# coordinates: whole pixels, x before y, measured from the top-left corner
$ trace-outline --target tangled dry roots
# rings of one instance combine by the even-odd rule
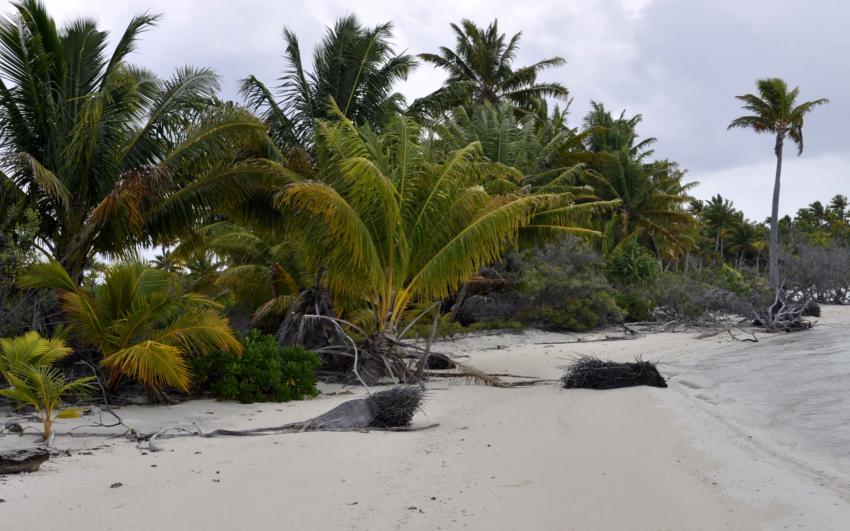
[[[594,357],[584,356],[578,358],[568,366],[562,379],[563,387],[569,389],[575,388],[598,389],[611,389],[644,385],[656,387],[666,388],[667,384],[653,363],[636,358],[635,362],[622,363],[602,360]]]
[[[425,392],[420,388],[412,386],[398,386],[376,393],[366,399],[370,404],[375,416],[369,426],[380,428],[395,428],[409,426],[415,413],[419,408]]]

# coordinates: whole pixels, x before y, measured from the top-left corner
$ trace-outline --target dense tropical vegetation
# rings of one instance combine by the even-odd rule
[[[427,348],[411,344],[411,337],[490,326],[531,326],[576,330],[624,320],[693,319],[708,313],[749,315],[772,286],[798,298],[845,303],[850,295],[850,211],[844,195],[810,205],[791,217],[777,217],[782,145],[787,136],[802,150],[803,116],[827,100],[796,103],[798,92],[777,79],[759,80],[759,95],[740,96],[748,113],[730,124],[776,135],[777,170],[772,219],[767,222],[749,220],[720,194],[706,201],[691,196],[695,185],[676,161],[654,157],[653,138],[640,135],[641,115],[615,114],[597,101],[579,124],[568,123],[568,88],[540,80],[541,73],[565,64],[560,56],[515,66],[521,35],[505,36],[494,21],[483,28],[468,20],[452,26],[457,42],[417,57],[393,50],[391,23],[366,28],[352,14],[335,22],[305,65],[297,35],[284,29],[285,72],[273,87],[247,73],[240,103],[219,100],[217,76],[209,69],[184,67],[165,80],[126,61],[141,33],[155,27],[158,16],[135,16],[109,52],[107,34],[86,18],[59,28],[39,1],[23,0],[0,24],[0,269],[0,336],[21,337],[3,341],[0,371],[9,387],[2,392],[41,411],[48,437],[63,393],[90,387],[90,380],[69,380],[53,363],[69,357],[93,368],[106,393],[132,390],[137,382],[153,400],[166,400],[168,391],[207,392],[238,400],[294,399],[315,394],[315,369],[356,371],[358,378],[416,378],[422,375]],[[408,104],[397,87],[422,61],[447,72],[444,87]]]

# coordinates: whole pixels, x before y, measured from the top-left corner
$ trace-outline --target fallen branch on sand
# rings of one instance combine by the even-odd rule
[[[533,343],[536,345],[550,345],[569,344],[584,343],[605,342],[627,340],[633,340],[638,338],[639,332],[630,329],[628,332],[631,335],[623,336],[616,336],[606,335],[600,338],[586,339],[579,337],[571,341],[559,341],[537,342]]]
[[[754,332],[748,332],[741,330],[742,332],[751,334],[753,338],[745,338],[747,337],[742,338],[733,334],[732,329],[726,329],[731,338],[738,341],[747,342],[751,342],[758,343],[759,339]]]
[[[315,431],[354,431],[358,432],[379,431],[418,431],[433,428],[438,424],[412,428],[410,424],[424,397],[424,392],[419,386],[397,386],[392,388],[372,394],[366,397],[347,401],[325,413],[309,420],[277,426],[242,430],[218,429],[208,432],[202,432],[196,425],[190,428],[182,427],[171,427],[162,429],[152,433],[142,433],[132,430],[124,436],[138,443],[140,448],[155,452],[160,450],[156,443],[158,440],[182,437],[193,437],[210,438],[230,436],[254,436]],[[103,436],[96,433],[68,433],[77,436]]]

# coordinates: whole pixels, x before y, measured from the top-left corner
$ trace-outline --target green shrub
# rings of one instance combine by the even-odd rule
[[[471,324],[466,326],[452,319],[450,315],[441,315],[435,334],[435,338],[453,338],[458,335],[490,330],[504,330],[519,329],[523,328],[523,323],[516,320],[489,320]],[[428,318],[423,318],[406,333],[404,339],[412,339],[416,337],[423,338],[427,338],[431,333],[433,322]]]
[[[564,297],[556,305],[544,304],[529,305],[521,310],[520,317],[522,321],[540,326],[549,329],[576,331],[582,331],[591,329],[621,320],[624,313],[617,304],[613,296],[609,291],[601,290],[596,290],[578,297]]]
[[[198,391],[209,392],[219,400],[237,400],[243,403],[260,402],[279,402],[302,399],[306,396],[317,396],[315,372],[321,362],[318,356],[300,347],[280,347],[274,337],[254,330],[244,340],[245,350],[240,358],[227,353],[218,353],[206,356],[193,358],[191,363],[195,387]]]
[[[610,280],[616,286],[650,285],[656,280],[660,272],[660,267],[656,259],[633,238],[624,242],[613,251],[608,257],[606,267],[606,272]]]
[[[618,306],[624,310],[626,321],[647,321],[652,319],[652,312],[655,308],[656,304],[656,299],[652,289],[641,287],[623,288],[617,292],[615,299]]]

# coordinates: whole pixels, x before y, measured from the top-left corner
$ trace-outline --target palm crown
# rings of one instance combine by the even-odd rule
[[[739,117],[732,121],[727,128],[749,128],[758,133],[770,133],[786,135],[798,146],[798,154],[803,152],[803,135],[802,131],[805,115],[812,111],[815,107],[828,103],[828,99],[824,98],[798,103],[799,87],[790,90],[786,82],[778,77],[759,80],[756,84],[760,95],[748,94],[735,97],[742,102],[742,108],[753,114]]]
[[[540,83],[537,76],[545,70],[563,65],[566,61],[560,57],[552,57],[524,67],[514,68],[513,64],[518,50],[521,33],[517,33],[508,40],[505,34],[499,32],[498,21],[494,21],[485,28],[475,25],[472,21],[464,19],[460,25],[450,24],[456,36],[455,50],[442,46],[437,54],[425,53],[418,55],[421,59],[447,71],[449,76],[446,86],[429,96],[414,103],[413,108],[424,110],[444,110],[464,101],[495,104],[505,101],[510,102],[517,111],[533,111],[542,99],[549,97],[568,99],[568,89],[559,83]]]
[[[251,108],[258,111],[269,127],[269,134],[281,148],[305,147],[312,148],[314,136],[314,122],[319,119],[334,119],[329,102],[333,100],[344,116],[358,124],[368,124],[377,130],[392,116],[401,112],[404,102],[403,95],[393,91],[394,84],[405,79],[417,62],[411,55],[395,53],[390,43],[392,36],[392,23],[384,23],[371,28],[362,26],[354,15],[338,19],[313,52],[313,71],[305,72],[298,37],[288,29],[284,29],[286,70],[275,90],[269,88],[253,75],[243,81],[242,92]]]
[[[148,225],[147,211],[171,193],[220,170],[217,158],[235,139],[261,132],[262,126],[256,119],[232,106],[210,105],[218,84],[215,74],[207,69],[180,68],[169,80],[161,80],[146,70],[128,64],[125,59],[135,48],[140,34],[153,26],[159,17],[145,14],[133,18],[109,55],[106,51],[108,35],[88,19],[75,20],[60,30],[39,1],[27,0],[14,5],[17,14],[0,22],[0,135],[2,147],[0,214],[19,215],[28,207],[35,207],[40,214],[39,245],[46,255],[56,259],[78,280],[92,255],[98,252],[118,252],[134,244],[151,239],[154,228]],[[195,183],[189,203],[204,203],[200,185]],[[182,211],[193,207],[177,199]]]

